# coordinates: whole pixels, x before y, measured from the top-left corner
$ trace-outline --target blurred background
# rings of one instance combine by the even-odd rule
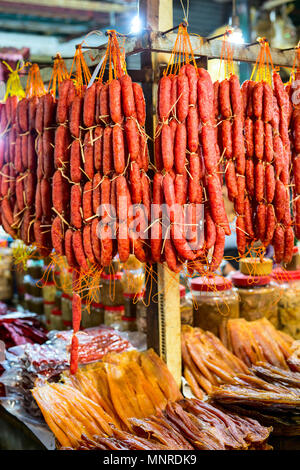
[[[91,30],[104,31],[110,27],[122,33],[137,32],[141,29],[138,13],[138,2],[134,0],[116,0],[110,1],[100,0],[0,0],[0,57],[13,66],[21,58],[47,65],[51,63],[51,58],[59,51],[63,57],[71,57],[74,53],[74,48]],[[239,28],[232,38],[235,42],[250,42],[260,36],[266,36],[273,47],[282,48],[296,45],[299,40],[300,20],[300,0],[277,0],[189,0],[189,31],[205,37],[223,32],[229,24]],[[174,25],[179,24],[183,18],[182,2],[187,7],[186,0],[173,0],[173,17]],[[87,41],[89,46],[98,45],[106,41],[106,36],[90,35]],[[240,72],[242,74],[241,79],[248,78],[250,67],[246,65]],[[138,66],[139,56],[130,57],[134,69]],[[5,80],[7,69],[1,65],[0,80]]]

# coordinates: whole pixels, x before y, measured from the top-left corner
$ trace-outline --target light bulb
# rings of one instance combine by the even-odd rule
[[[230,43],[231,42],[237,44],[244,44],[245,41],[244,40],[242,32],[239,28],[237,28],[229,35],[228,39]]]
[[[141,29],[141,21],[138,15],[137,15],[132,19],[131,24],[131,33],[138,33]]]

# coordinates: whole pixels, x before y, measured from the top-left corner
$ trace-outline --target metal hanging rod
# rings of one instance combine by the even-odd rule
[[[187,27],[188,25],[186,21],[182,21],[180,24],[173,27],[163,32],[160,32],[161,36],[164,36],[169,33],[178,29],[179,27],[179,26],[183,25],[183,26]]]

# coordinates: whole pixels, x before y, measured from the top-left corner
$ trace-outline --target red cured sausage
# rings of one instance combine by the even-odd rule
[[[67,164],[69,160],[69,135],[68,130],[65,126],[61,125],[59,125],[55,133],[55,142],[54,157],[55,167],[58,168],[65,167]]]
[[[164,253],[165,259],[169,269],[174,272],[176,273],[180,272],[182,268],[182,264],[178,261],[174,247],[171,240],[167,238],[166,237],[164,244]]]
[[[214,127],[209,125],[202,126],[201,140],[203,153],[203,157],[206,170],[210,174],[214,173],[217,169],[219,161],[218,154],[216,150],[216,135]]]
[[[189,108],[189,84],[187,76],[183,74],[179,74],[177,80],[177,103],[176,108],[177,118],[179,122],[183,122],[186,118],[188,114]]]
[[[269,163],[273,161],[274,154],[273,153],[273,137],[272,128],[271,124],[267,123],[265,123],[264,128],[264,159]]]
[[[189,92],[189,104],[192,105],[196,105],[197,103],[197,83],[198,79],[197,72],[196,68],[191,64],[186,64],[184,69],[185,73],[188,78]]]
[[[132,119],[128,119],[126,122],[124,127],[125,131],[128,149],[130,156],[131,161],[135,161],[138,160],[139,156],[140,148],[139,143],[139,133],[136,122]]]
[[[229,79],[231,104],[234,117],[235,116],[242,116],[243,114],[243,109],[242,92],[241,92],[239,80],[237,75],[231,75]]]
[[[202,201],[201,199],[199,202],[199,195],[200,173],[200,165],[199,158],[197,154],[190,154],[189,163],[189,171],[190,175],[188,187],[189,199],[190,203],[201,203]]]
[[[294,234],[293,230],[291,226],[285,228],[284,237],[284,254],[283,259],[284,263],[290,263],[292,259],[293,255],[294,239]]]
[[[83,190],[82,196],[82,200],[83,218],[85,222],[89,222],[89,220],[93,217],[94,213],[93,212],[92,197],[93,193],[92,188],[92,182],[89,181],[85,183]]]
[[[89,261],[91,264],[95,264],[96,262],[92,247],[91,232],[91,226],[92,225],[88,224],[83,228],[82,238],[84,251],[86,257]]]
[[[165,121],[169,117],[170,111],[171,105],[170,107],[171,99],[171,80],[168,76],[164,76],[160,79],[159,83],[158,96],[158,109],[159,117],[161,121]]]
[[[219,87],[220,83],[221,82],[217,81],[213,83],[214,93],[214,112],[216,120],[218,118],[220,113],[219,106]]]
[[[145,101],[143,92],[142,87],[138,84],[134,82],[132,84],[134,96],[137,119],[140,125],[143,126],[145,125],[146,116],[146,112]]]
[[[238,195],[237,181],[236,178],[234,162],[231,160],[227,162],[225,172],[225,177],[226,185],[228,192],[228,196],[230,201],[234,201],[234,200]]]
[[[97,214],[98,212],[99,207],[101,203],[101,191],[100,187],[101,181],[101,176],[98,172],[94,175],[93,182],[92,201],[93,210],[94,214]]]
[[[53,174],[52,185],[52,201],[54,207],[58,213],[63,214],[67,211],[70,197],[70,191],[68,181],[65,179],[60,170],[58,170]]]
[[[100,121],[101,121],[105,124],[108,124],[110,120],[110,114],[109,93],[109,85],[105,84],[100,90],[99,110],[100,116],[99,115]]]
[[[267,206],[266,219],[266,226],[264,244],[267,247],[272,241],[276,224],[276,220],[274,208],[272,204],[271,204]]]
[[[246,236],[251,242],[255,237],[255,236],[253,228],[253,211],[248,197],[246,195],[244,203],[244,210],[245,228]]]
[[[262,117],[263,105],[263,83],[261,82],[256,82],[253,88],[252,97],[253,109],[253,113],[255,117],[260,119]]]
[[[215,245],[216,239],[216,227],[214,222],[211,216],[210,212],[208,208],[205,208],[205,245],[207,249],[209,249]]]
[[[59,87],[58,94],[58,100],[56,114],[56,118],[58,123],[62,124],[66,122],[68,118],[68,103],[67,105],[69,91],[72,85],[72,81],[69,79],[62,81]]]
[[[230,121],[228,120],[224,120],[221,125],[221,130],[222,142],[223,152],[226,159],[231,159],[233,151],[232,146],[232,125]]]
[[[245,221],[243,216],[238,216],[236,220],[236,231],[237,245],[238,251],[240,256],[243,256],[245,252],[246,246],[246,240],[245,225]]]
[[[202,68],[199,68],[198,71],[199,76],[197,85],[198,95],[198,109],[200,120],[204,123],[212,122],[214,118],[214,90],[210,75],[207,71]]]
[[[120,80],[114,79],[109,84],[109,104],[110,114],[111,118],[114,123],[119,124],[122,122],[123,118],[122,112],[121,93],[121,85],[119,81]]]
[[[282,218],[283,219],[286,208],[287,194],[286,188],[285,187],[283,183],[279,180],[277,180],[276,183],[275,187],[274,204],[275,212],[277,220],[277,222],[281,222]]]
[[[139,167],[137,163],[135,162],[131,162],[130,167],[130,183],[132,202],[134,204],[140,204],[142,200],[142,195],[141,180]]]
[[[41,201],[42,205],[43,215],[49,220],[51,219],[52,211],[51,185],[48,179],[43,178],[41,181],[40,192],[41,190]],[[26,194],[27,202],[28,206],[31,199],[33,203],[34,197],[34,193],[33,193],[30,200],[29,199],[29,195]],[[28,177],[28,179],[30,175],[29,173]],[[29,179],[28,182],[29,184]]]
[[[80,95],[76,95],[73,101],[71,108],[70,116],[70,120],[69,124],[70,132],[73,137],[78,139],[80,135],[80,127],[81,123],[82,109],[83,101],[81,96]]]
[[[257,159],[262,160],[264,155],[264,125],[262,120],[260,119],[259,119],[255,121],[254,128],[254,136],[255,150],[255,154]]]
[[[84,250],[83,245],[82,235],[81,231],[74,231],[72,235],[72,241],[73,251],[77,262],[80,267],[84,272],[88,271],[88,266],[87,261]]]
[[[93,138],[93,133],[91,130],[86,132],[84,140],[84,172],[88,179],[92,181],[94,174],[94,159]]]
[[[164,124],[162,127],[161,134],[161,145],[162,157],[164,168],[167,172],[168,171],[173,167],[174,161],[173,144],[171,128],[168,124]]]
[[[81,149],[79,140],[73,140],[71,147],[70,156],[70,177],[72,182],[75,183],[80,183],[82,177],[81,154]]]
[[[81,203],[82,199],[82,193],[80,185],[74,184],[71,189],[70,204],[70,216],[71,224],[77,229],[81,229],[82,225]]]
[[[253,123],[252,119],[248,117],[249,118],[246,118],[244,127],[245,137],[246,153],[247,157],[252,158],[254,154],[254,136]]]
[[[262,201],[264,197],[265,181],[265,172],[263,163],[260,160],[255,166],[255,194],[256,200],[258,203]]]
[[[243,122],[241,117],[236,117],[233,122],[233,155],[236,160],[236,172],[241,175],[245,175],[245,149],[243,133]]]
[[[100,234],[101,254],[101,265],[105,267],[110,265],[112,258],[112,252],[113,248],[112,239],[111,227],[109,225],[101,226],[100,224],[100,231],[99,229]]]
[[[88,128],[92,127],[95,123],[96,98],[96,88],[97,82],[94,82],[91,86],[86,89],[84,94],[83,109],[83,119],[84,125]]]
[[[28,145],[27,155],[28,161],[28,169],[34,172],[36,171],[37,161],[37,156],[35,150],[35,145],[34,136],[30,134],[29,133],[27,141]]]
[[[190,107],[188,112],[187,121],[187,139],[188,147],[189,151],[194,153],[197,152],[199,143],[199,132],[198,127],[199,129],[198,113],[196,108],[194,107]],[[177,141],[176,139],[175,146],[175,152],[176,150],[176,145]],[[178,124],[177,128],[180,126]],[[183,141],[184,143],[184,139],[183,137]]]
[[[123,173],[125,169],[125,156],[124,145],[123,130],[118,126],[114,126],[113,128],[112,139],[113,155],[115,172],[119,174]]]
[[[266,199],[267,203],[272,203],[274,197],[275,191],[275,176],[274,167],[271,165],[267,165],[265,171],[265,185]]]
[[[63,227],[62,222],[59,216],[56,216],[53,221],[51,227],[51,235],[52,243],[53,247],[57,254],[63,256],[64,254],[64,244]]]
[[[274,249],[275,255],[275,261],[276,263],[280,263],[283,259],[284,255],[285,242],[284,238],[284,230],[281,225],[277,225],[277,226],[274,233],[273,242]]]
[[[103,135],[103,175],[107,176],[108,175],[112,172],[113,168],[113,164],[112,143],[112,128],[107,126],[104,130]]]
[[[211,271],[215,271],[219,266],[222,260],[224,254],[225,242],[225,236],[224,229],[221,227],[217,225],[216,228],[216,240],[212,257],[212,260],[210,264],[210,269]]]
[[[101,263],[101,246],[100,244],[98,227],[99,223],[98,219],[93,219],[91,225],[91,237],[93,253],[98,263]]]
[[[78,267],[73,248],[73,243],[72,241],[73,237],[73,233],[72,229],[67,229],[65,233],[64,242],[64,250],[68,265],[73,268],[77,268]]]
[[[187,172],[185,171],[182,175],[177,173],[174,182],[174,187],[175,199],[176,203],[182,205],[186,204],[187,198],[188,187],[188,183]],[[196,190],[195,198],[198,200],[198,191]],[[197,186],[200,188],[200,185]]]
[[[219,92],[219,102],[220,110],[222,117],[226,119],[231,117],[232,116],[232,112],[230,98],[230,85],[229,81],[227,79],[220,81]]]
[[[255,229],[257,233],[257,238],[264,242],[265,238],[266,230],[266,208],[265,204],[260,204],[257,206],[256,219],[256,225]]]
[[[263,85],[263,119],[265,123],[269,122],[272,120],[273,116],[273,91],[271,86],[266,82],[264,82]]]
[[[120,81],[121,85],[122,101],[123,110],[126,117],[132,117],[136,118],[137,116],[135,106],[135,101],[133,89],[133,86],[131,78],[129,75],[126,74],[121,77]]]
[[[221,185],[218,175],[212,175],[208,177],[207,184],[208,198],[209,196],[211,214],[214,221],[216,225],[224,226],[225,235],[230,235],[230,230],[228,221],[225,209]]]
[[[103,135],[103,128],[99,126],[95,128],[94,133],[94,143],[93,141],[94,149],[94,165],[95,171],[99,172],[100,171],[102,170],[102,155]]]
[[[53,94],[47,93],[46,93],[44,97],[44,130],[49,128],[54,124],[55,120],[55,112],[56,104],[55,100],[52,95]]]

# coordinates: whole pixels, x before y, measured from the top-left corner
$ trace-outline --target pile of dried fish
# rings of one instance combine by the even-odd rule
[[[282,369],[265,363],[258,363],[250,369],[253,375],[237,374],[236,379],[234,384],[225,384],[220,386],[214,387],[210,395],[212,402],[238,413],[259,419],[261,423],[273,426],[276,434],[295,435],[299,435],[300,427],[300,374]]]
[[[250,321],[240,318],[238,319],[229,319],[224,328],[220,333],[221,340],[225,346],[245,363],[248,367],[259,362],[265,362],[280,368],[289,370],[288,358],[292,353],[292,345],[294,341],[292,337],[278,330],[265,318],[254,321]]]
[[[112,353],[107,355],[102,362],[90,364],[80,368],[75,375],[70,375],[68,371],[61,376],[64,383],[54,384],[44,383],[35,387],[32,393],[48,425],[62,446],[75,447],[83,433],[88,438],[103,432],[107,435],[111,435],[112,431],[108,424],[113,424],[117,429],[131,430],[130,417],[144,418],[164,409],[169,401],[175,401],[182,398],[180,391],[164,362],[151,350],[141,353],[134,351],[130,351],[119,354]]]
[[[240,450],[255,449],[266,450],[271,449],[267,442],[271,429],[261,425],[255,420],[247,418],[242,418],[233,413],[223,411],[213,406],[196,399],[185,399],[179,402],[168,402],[165,411],[145,419],[130,418],[133,434],[114,429],[112,437],[96,436],[92,439],[83,436],[79,445],[79,450],[90,449],[109,450],[113,449],[150,450],[158,449],[167,450]]]
[[[215,385],[226,383],[234,383],[236,375],[240,373],[250,374],[248,367],[237,357],[229,351],[215,335],[208,331],[204,331],[199,328],[193,328],[185,325],[182,330],[182,354],[184,369],[184,376],[190,386],[193,393],[197,398],[202,399],[205,393],[209,394]]]

